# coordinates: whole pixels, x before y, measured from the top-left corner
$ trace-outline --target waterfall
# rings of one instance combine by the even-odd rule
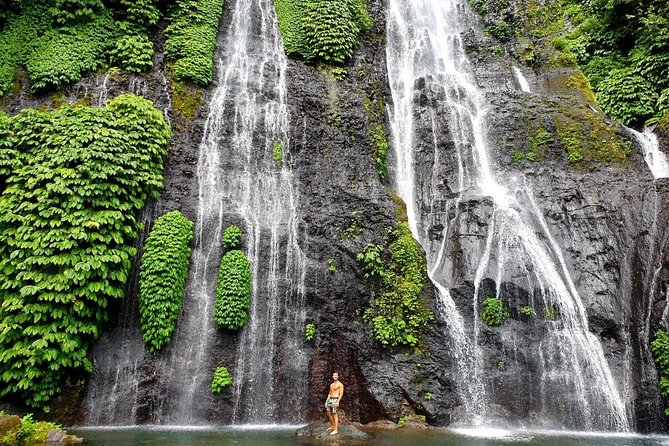
[[[644,155],[644,158],[655,179],[669,177],[669,163],[666,156],[659,148],[659,142],[656,135],[652,131],[652,129],[648,128],[644,129],[643,133],[637,131],[628,127],[627,129],[637,141],[641,147]]]
[[[426,251],[430,275],[439,293],[439,314],[448,329],[457,363],[456,383],[470,425],[491,423],[489,410],[493,383],[484,379],[482,341],[479,302],[484,297],[503,297],[501,284],[513,283],[528,290],[535,306],[555,310],[555,321],[545,320],[546,331],[534,354],[541,369],[536,372],[542,390],[536,410],[543,423],[573,428],[627,431],[629,427],[625,406],[606,360],[599,340],[589,332],[586,312],[560,250],[535,202],[529,183],[521,176],[510,178],[498,174],[489,158],[486,137],[487,103],[476,82],[464,49],[461,34],[473,16],[459,0],[389,0],[387,27],[387,61],[393,104],[390,114],[393,143],[396,154],[396,183],[399,194],[406,202],[409,221],[413,234]],[[468,204],[484,208],[475,217],[485,220],[485,236],[467,244],[459,240],[472,236],[459,227]],[[474,293],[469,314],[458,307],[448,290],[464,281],[473,281]],[[482,290],[484,279],[493,279],[496,285],[495,294],[491,296]],[[456,257],[474,268],[456,268]],[[416,161],[430,150],[431,163]],[[452,147],[452,154],[439,150],[445,146]],[[462,277],[474,269],[474,277]],[[439,119],[447,120],[446,125],[439,125]],[[454,168],[445,164],[449,159]],[[435,238],[434,230],[442,233]]]
[[[139,273],[139,264],[135,263],[130,273],[127,285],[128,297],[122,302],[118,313],[120,317],[115,327],[105,331],[93,349],[94,365],[94,373],[90,381],[84,404],[87,425],[126,425],[135,423],[139,404],[139,383],[141,379],[141,365],[145,358],[146,352],[140,328],[140,319],[137,300]],[[153,223],[160,213],[158,203],[150,201],[140,213],[138,219],[145,228],[139,232],[135,245],[137,249],[137,258],[141,258],[145,240]]]
[[[247,326],[243,329],[236,364],[225,364],[230,368],[234,367],[234,423],[247,423],[298,420],[306,386],[306,358],[302,351],[305,314],[304,301],[305,257],[298,245],[297,196],[291,165],[286,80],[287,59],[284,54],[272,0],[236,0],[225,43],[219,53],[216,88],[211,99],[198,160],[199,200],[191,272],[183,316],[179,321],[169,367],[172,394],[163,411],[162,422],[182,424],[203,421],[197,407],[209,388],[214,365],[209,359],[212,340],[214,336],[213,313],[222,231],[229,224],[238,222],[244,229],[244,244],[252,269],[252,304]],[[278,409],[291,406],[291,411]],[[278,148],[280,159],[275,159]]]
[[[529,83],[522,72],[519,68],[514,66],[513,69],[514,74],[517,80],[518,84],[523,92],[531,92],[531,89]]]

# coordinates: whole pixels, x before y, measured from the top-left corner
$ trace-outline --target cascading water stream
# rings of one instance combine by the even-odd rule
[[[529,83],[522,72],[518,67],[513,67],[514,76],[515,76],[520,87],[523,92],[531,92],[531,89]]]
[[[539,379],[542,389],[540,413],[543,423],[555,424],[561,420],[571,428],[627,431],[629,427],[625,406],[605,358],[599,340],[589,332],[585,309],[571,278],[566,263],[535,202],[529,185],[522,177],[503,182],[495,172],[489,158],[485,133],[487,104],[477,85],[464,50],[461,33],[472,16],[465,5],[455,0],[389,0],[387,39],[387,62],[392,95],[391,124],[397,162],[396,175],[398,193],[405,200],[411,229],[427,253],[430,277],[439,291],[440,314],[448,328],[458,366],[457,383],[469,424],[478,425],[487,423],[491,383],[484,381],[482,374],[483,353],[479,345],[481,330],[478,303],[483,297],[501,297],[502,283],[514,283],[529,291],[536,303],[555,312],[555,320],[546,322],[547,330],[537,354],[541,367]],[[455,271],[453,259],[462,246],[454,246],[454,239],[470,236],[458,232],[463,205],[469,201],[489,207],[484,242],[460,254],[475,268],[475,277],[457,277],[470,272]],[[474,287],[472,320],[466,320],[448,291],[462,280],[472,280]],[[433,150],[430,172],[416,162],[421,143]],[[496,282],[496,296],[482,295],[482,281],[489,278]],[[444,153],[439,142],[445,138],[452,140],[453,153]],[[436,122],[439,115],[447,116],[447,129]],[[449,171],[445,163],[450,158],[458,172]],[[445,176],[457,175],[457,180],[447,184]],[[569,408],[568,420],[560,413]]]
[[[644,154],[644,158],[655,179],[669,177],[669,162],[666,155],[659,148],[659,142],[656,135],[652,131],[652,129],[648,128],[644,129],[643,133],[630,128],[627,129],[637,141],[640,145]]]
[[[237,0],[219,61],[217,87],[210,102],[210,109],[200,147],[198,167],[199,201],[189,289],[184,307],[185,316],[180,320],[169,367],[172,395],[163,411],[162,421],[181,424],[202,421],[197,412],[198,403],[208,392],[214,365],[209,359],[210,343],[214,336],[213,311],[222,229],[231,223],[242,223],[246,250],[252,269],[252,305],[247,326],[243,330],[234,373],[234,423],[252,423],[286,421],[299,418],[306,381],[306,359],[301,349],[304,320],[304,291],[305,257],[298,245],[297,207],[298,199],[290,164],[289,118],[286,97],[286,60],[277,26],[273,3],[269,0]],[[293,411],[279,411],[279,405],[293,407]],[[283,395],[280,401],[275,398],[278,391]],[[279,148],[281,159],[275,157]]]

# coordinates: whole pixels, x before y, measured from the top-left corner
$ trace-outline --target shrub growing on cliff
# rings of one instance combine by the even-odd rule
[[[383,346],[416,346],[433,315],[429,309],[422,294],[426,280],[426,263],[419,245],[413,238],[407,222],[399,222],[384,244],[385,246],[370,244],[362,252],[357,255],[356,259],[363,269],[366,278],[374,280],[377,288],[372,296],[370,308],[365,312],[365,320],[372,325],[375,337]]]
[[[305,339],[307,342],[311,342],[315,338],[316,332],[316,327],[315,325],[310,323],[305,326]]]
[[[482,320],[490,327],[500,327],[509,317],[509,311],[499,298],[487,298],[482,302],[483,309],[481,316]]]
[[[131,242],[136,238],[138,225],[135,215],[149,197],[157,197],[162,184],[163,159],[170,136],[170,131],[161,114],[150,101],[130,95],[122,95],[111,101],[104,109],[64,107],[51,113],[28,109],[9,119],[9,131],[0,143],[0,169],[6,176],[6,187],[0,198],[0,322],[0,396],[15,394],[32,406],[43,406],[59,391],[61,379],[74,369],[92,370],[87,349],[98,336],[101,324],[107,319],[109,300],[123,297],[131,259],[136,254]]]
[[[223,0],[177,0],[174,4],[168,18],[169,24],[165,31],[167,37],[165,45],[165,56],[172,61],[172,66],[175,77],[180,80],[190,80],[201,85],[207,85],[211,82],[213,74],[213,61],[220,19],[223,8]]]
[[[285,50],[287,54],[298,54],[308,60],[318,59],[333,63],[342,63],[352,56],[354,50],[358,43],[360,33],[365,32],[371,27],[371,21],[367,12],[365,0],[309,0],[305,1],[291,0],[274,0]]]
[[[570,21],[575,27],[569,36],[569,45],[594,86],[597,98],[605,112],[627,124],[655,123],[662,113],[657,100],[663,90],[669,87],[669,3],[661,0],[630,2],[623,1],[603,2],[580,0],[565,0]],[[605,77],[609,80],[603,86],[601,80]]]
[[[222,392],[226,388],[233,384],[233,380],[231,375],[226,367],[218,367],[215,371],[213,375],[211,385],[211,389],[212,393],[217,394]]]
[[[55,28],[48,31],[42,36],[31,42],[31,50],[27,56],[25,64],[32,83],[31,87],[34,92],[49,87],[59,87],[79,80],[84,72],[93,71],[103,66],[106,61],[105,56],[110,43],[114,41],[117,35],[116,26],[110,14],[107,12],[96,16],[94,20],[65,28]]]
[[[658,385],[662,396],[669,399],[669,335],[663,330],[657,330],[655,334],[655,339],[651,344],[651,349],[657,369],[659,380]],[[669,415],[669,408],[665,408],[665,414]]]
[[[182,305],[191,251],[189,244],[193,237],[193,225],[180,211],[172,211],[158,218],[145,244],[142,256],[139,286],[139,300],[142,332],[144,340],[152,352],[157,351],[170,342]]]
[[[225,229],[223,236],[222,241],[223,248],[227,251],[239,248],[241,243],[242,234],[242,230],[238,226],[232,225]]]
[[[246,323],[250,306],[251,288],[251,277],[250,264],[245,254],[239,250],[234,250],[229,252],[222,258],[219,271],[218,284],[216,291],[216,301],[214,315],[215,324],[217,328],[225,328],[231,330],[237,330],[243,327]]]

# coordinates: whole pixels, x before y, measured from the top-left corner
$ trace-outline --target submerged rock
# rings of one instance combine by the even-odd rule
[[[373,437],[363,432],[351,425],[339,425],[339,434],[331,435],[327,429],[328,423],[315,422],[301,428],[296,431],[297,438],[300,443],[315,444],[324,444],[336,443],[355,444],[368,441]]]
[[[78,444],[83,443],[83,439],[74,435],[70,435],[63,431],[58,429],[51,429],[47,434],[45,442],[46,445],[61,445]]]

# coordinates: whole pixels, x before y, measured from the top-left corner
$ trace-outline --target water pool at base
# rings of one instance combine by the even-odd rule
[[[544,446],[669,446],[669,436],[645,436],[641,435],[551,431],[511,431],[495,429],[464,429],[458,430],[437,429],[426,432],[406,431],[389,431],[373,433],[373,439],[365,442],[352,443],[343,441],[328,443],[333,446],[355,445],[362,446],[492,446],[497,445],[512,446],[516,445],[531,446],[539,445]],[[74,429],[73,432],[84,438],[86,445],[93,446],[295,446],[310,443],[298,442],[295,433],[296,427],[286,427],[268,426],[232,428],[175,427],[155,426],[157,427],[93,428]]]

